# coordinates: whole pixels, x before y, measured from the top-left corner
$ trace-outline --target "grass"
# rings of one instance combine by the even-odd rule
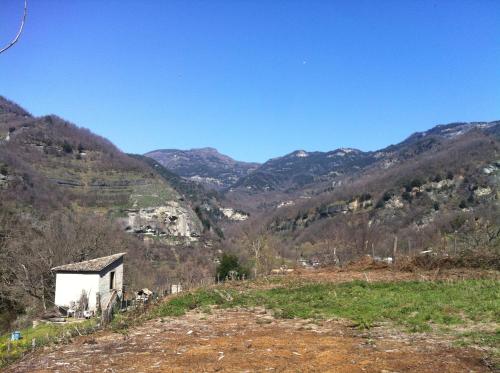
[[[314,319],[341,318],[350,320],[361,329],[370,328],[382,322],[388,322],[400,326],[410,332],[432,332],[449,334],[457,346],[479,346],[489,350],[493,361],[499,361],[500,331],[498,327],[500,318],[500,292],[499,281],[483,279],[451,282],[372,282],[356,281],[335,284],[325,283],[292,282],[285,285],[278,281],[273,288],[259,288],[255,282],[242,282],[209,288],[204,288],[181,294],[149,309],[146,313],[140,311],[116,315],[110,327],[117,332],[128,333],[128,327],[141,322],[148,318],[159,318],[181,316],[193,308],[209,315],[213,306],[222,308],[262,306],[272,311],[276,317]],[[37,327],[21,330],[24,340],[10,343],[10,351],[7,351],[9,335],[0,337],[0,367],[18,358],[31,349],[31,342],[34,337],[37,346],[62,341],[76,335],[75,324],[61,325],[44,324]],[[95,329],[95,320],[76,325],[82,335]]]
[[[493,366],[500,368],[500,290],[499,281],[484,279],[452,282],[385,282],[369,283],[362,281],[356,281],[336,284],[328,283],[298,283],[267,289],[252,289],[244,286],[206,289],[202,289],[180,295],[160,305],[153,310],[150,317],[182,316],[188,310],[197,309],[207,313],[211,306],[217,306],[221,308],[262,306],[273,311],[275,317],[314,319],[337,318],[348,319],[361,329],[368,329],[381,322],[387,322],[398,325],[409,332],[431,332],[448,336],[458,347],[472,346],[479,347],[487,351],[487,358]],[[484,331],[467,331],[470,327],[487,326]]]
[[[80,323],[53,324],[47,323],[41,324],[35,327],[31,327],[20,330],[23,339],[16,341],[10,341],[10,333],[0,337],[0,368],[18,359],[28,352],[32,350],[33,346],[33,340],[35,340],[35,346],[38,347],[56,343],[68,341],[72,337],[80,334],[84,335],[93,332],[96,328],[97,320],[87,320]]]
[[[421,332],[430,331],[433,325],[455,325],[470,322],[497,322],[500,318],[500,293],[498,282],[493,280],[466,280],[452,283],[442,282],[410,282],[370,283],[359,281],[337,284],[322,283],[318,284],[301,284],[290,288],[284,287],[263,290],[257,289],[250,289],[243,291],[229,288],[225,291],[230,297],[222,295],[220,290],[203,289],[181,295],[161,305],[152,312],[156,316],[179,316],[191,309],[217,305],[223,308],[240,306],[245,307],[263,306],[274,311],[276,317],[289,318],[342,318],[349,319],[362,328],[369,328],[380,322],[390,321],[404,327],[411,332]]]
[[[157,180],[152,180],[148,183],[143,185],[138,185],[134,186],[134,190],[130,197],[131,204],[138,208],[144,208],[164,205],[166,201],[173,200],[177,200],[178,197],[175,191],[166,184]]]

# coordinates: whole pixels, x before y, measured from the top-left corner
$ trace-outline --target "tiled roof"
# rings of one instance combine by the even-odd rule
[[[59,272],[99,272],[114,262],[123,257],[127,253],[119,253],[113,255],[80,262],[63,265],[52,268],[52,271]]]

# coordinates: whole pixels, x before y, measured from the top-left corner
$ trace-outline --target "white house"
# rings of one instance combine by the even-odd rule
[[[55,303],[58,306],[68,308],[73,304],[79,301],[83,292],[86,293],[89,301],[88,308],[89,311],[95,311],[98,307],[97,303],[99,298],[101,308],[105,308],[112,294],[116,291],[118,296],[121,297],[123,290],[123,259],[125,252],[113,255],[81,262],[68,264],[52,268],[52,271],[56,273],[56,280]]]

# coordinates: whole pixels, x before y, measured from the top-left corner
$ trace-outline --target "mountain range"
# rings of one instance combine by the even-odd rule
[[[371,168],[387,169],[424,153],[433,151],[445,146],[447,142],[475,131],[488,135],[497,135],[500,131],[500,121],[487,122],[455,123],[436,126],[427,131],[414,133],[402,142],[377,151],[365,152],[357,149],[343,148],[325,152],[297,150],[289,154],[268,160],[264,164],[240,162],[219,153],[214,148],[208,148],[185,150],[158,150],[144,154],[156,160],[166,168],[183,177],[210,186],[217,186],[219,190],[226,191],[245,190],[250,193],[270,192],[275,191],[288,193],[312,186],[324,185]]]
[[[9,323],[18,312],[51,298],[54,278],[49,269],[57,265],[123,251],[128,251],[127,268],[129,285],[135,288],[152,287],[174,277],[189,281],[213,276],[215,263],[222,252],[234,252],[244,264],[251,266],[256,254],[260,257],[259,271],[267,272],[279,265],[314,258],[315,262],[325,264],[344,262],[361,255],[388,257],[396,248],[403,253],[465,251],[492,253],[500,247],[500,122],[451,123],[413,134],[400,143],[375,151],[341,148],[326,152],[295,151],[260,164],[237,161],[210,148],[186,150],[155,150],[143,155],[125,154],[107,140],[54,115],[35,117],[15,103],[0,97],[0,329]]]

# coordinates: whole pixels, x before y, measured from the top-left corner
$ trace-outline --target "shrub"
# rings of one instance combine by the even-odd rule
[[[410,202],[412,201],[412,197],[410,192],[406,191],[402,193],[402,196],[403,200],[408,201],[406,202]]]
[[[73,148],[71,144],[70,144],[66,141],[64,141],[63,145],[62,143],[62,148],[65,153],[71,153],[73,152]]]
[[[418,188],[422,186],[423,184],[423,183],[420,179],[416,178],[412,180],[410,184],[411,188],[416,188],[414,187]]]
[[[384,193],[383,197],[383,201],[385,202],[389,201],[392,197],[392,193],[388,191]]]
[[[248,277],[248,270],[240,265],[238,258],[234,255],[224,253],[218,266],[216,271],[216,275],[217,279],[224,280],[228,278],[240,279],[244,277]]]

